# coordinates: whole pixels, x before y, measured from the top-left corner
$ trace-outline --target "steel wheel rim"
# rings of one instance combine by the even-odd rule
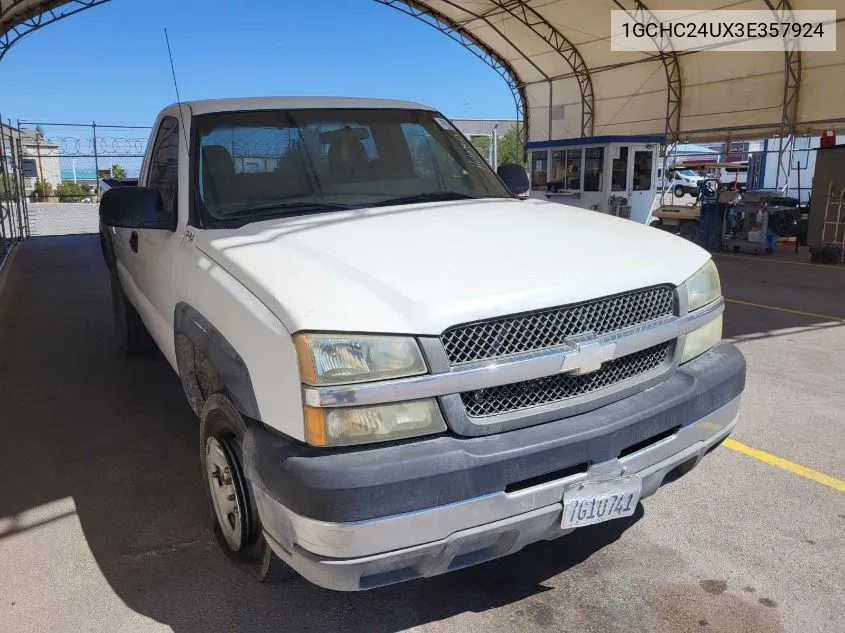
[[[207,479],[212,501],[220,530],[228,545],[232,551],[239,551],[243,544],[243,533],[244,511],[243,501],[238,493],[235,482],[237,464],[232,463],[226,450],[217,438],[212,437],[207,440],[206,447],[206,463]]]

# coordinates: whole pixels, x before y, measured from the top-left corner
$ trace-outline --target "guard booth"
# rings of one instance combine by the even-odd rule
[[[657,191],[657,171],[660,145],[663,141],[663,136],[600,136],[573,139],[533,142],[527,143],[531,181],[531,197],[562,203],[630,219],[643,224],[648,222]]]

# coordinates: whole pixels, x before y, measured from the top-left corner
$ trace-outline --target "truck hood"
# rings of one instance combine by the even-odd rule
[[[498,199],[429,203],[327,213],[258,222],[236,229],[197,231],[195,242],[199,249],[238,280],[280,318],[289,331],[314,330],[398,333],[437,335],[450,326],[464,322],[577,302],[658,284],[681,284],[710,258],[708,252],[668,233],[626,220],[553,202]]]

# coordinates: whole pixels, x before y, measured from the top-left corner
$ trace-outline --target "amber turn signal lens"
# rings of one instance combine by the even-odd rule
[[[326,431],[325,418],[325,410],[321,408],[312,407],[304,405],[305,431],[305,439],[308,444],[315,446],[325,446],[328,444]]]

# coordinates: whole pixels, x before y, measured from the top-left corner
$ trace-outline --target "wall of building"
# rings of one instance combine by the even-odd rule
[[[826,206],[828,213],[828,220],[836,220],[838,202],[829,205],[829,187],[833,186],[835,199],[839,199],[845,189],[845,144],[832,148],[822,149],[812,153],[815,158],[814,162],[815,176],[813,181],[812,196],[808,230],[808,244],[812,245],[822,241],[822,229],[825,218]],[[841,240],[843,231],[845,227],[845,203],[841,209],[841,217],[842,225],[835,238],[833,232],[834,226],[828,226],[824,236],[826,241]]]
[[[786,195],[797,198],[804,204],[808,201],[813,190],[814,176],[816,169],[817,156],[820,144],[820,139],[818,135],[810,137],[799,137],[795,139],[796,145],[791,158],[792,162]],[[783,178],[778,179],[778,155],[779,139],[765,139],[762,151],[766,152],[763,167],[763,189],[776,189],[784,186]],[[837,144],[845,144],[845,136],[837,135]],[[783,167],[788,167],[789,156],[783,156]]]
[[[46,181],[51,184],[54,190],[62,181],[60,164],[59,149],[58,145],[37,143],[24,136],[22,140],[22,156],[25,161],[29,160],[34,161],[34,167],[37,177]],[[24,177],[25,185],[27,193],[31,192],[35,184],[36,177]]]

